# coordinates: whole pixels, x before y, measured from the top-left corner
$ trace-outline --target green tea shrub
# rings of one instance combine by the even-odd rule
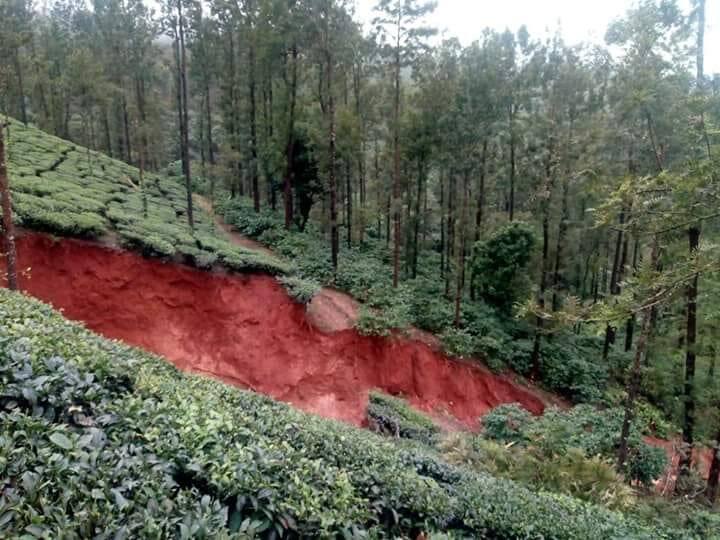
[[[159,358],[93,334],[63,318],[46,305],[19,294],[0,289],[0,472],[5,486],[0,501],[0,537],[83,538],[97,536],[141,538],[337,538],[416,538],[420,532],[443,531],[455,537],[590,539],[623,538],[646,539],[688,538],[684,532],[649,526],[624,515],[567,496],[531,491],[514,482],[448,463],[430,449],[388,441],[372,433],[296,411],[285,404],[202,377],[183,374]]]
[[[484,436],[490,439],[505,442],[518,443],[527,442],[527,438],[526,431],[532,420],[532,415],[525,409],[516,403],[498,406],[483,416],[481,420]]]
[[[285,287],[285,288],[290,296],[297,302],[301,304],[305,304],[309,303],[322,287],[314,281],[301,278],[294,276],[283,276],[276,279]]]
[[[411,439],[430,445],[435,443],[439,434],[439,429],[427,416],[412,409],[405,400],[376,391],[369,393],[369,400],[367,412],[369,424],[372,430],[387,436]]]

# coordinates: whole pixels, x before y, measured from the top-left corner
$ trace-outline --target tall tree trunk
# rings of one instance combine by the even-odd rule
[[[566,175],[563,181],[562,188],[562,207],[560,221],[558,227],[558,234],[556,246],[555,260],[552,289],[552,311],[557,312],[559,308],[559,290],[561,277],[562,259],[562,255],[567,234],[569,218],[568,202],[569,184],[569,171],[566,171]]]
[[[395,54],[394,77],[393,125],[393,152],[394,156],[393,163],[393,176],[392,201],[394,241],[393,262],[393,287],[397,288],[399,279],[401,231],[400,224],[400,115],[401,78],[400,76],[401,66],[400,54],[401,36],[401,28],[400,19],[401,15],[398,15],[397,33]]]
[[[12,215],[11,195],[5,157],[5,149],[4,126],[0,125],[0,206],[2,209],[2,223],[3,243],[4,254],[6,263],[6,276],[9,290],[18,290],[17,269],[17,260],[15,244],[15,232]]]
[[[461,321],[461,304],[464,287],[465,277],[465,261],[467,226],[468,198],[468,193],[470,170],[465,170],[463,177],[463,188],[461,220],[460,231],[460,240],[457,255],[457,267],[455,305],[454,326],[459,328]]]
[[[329,146],[328,175],[330,191],[330,225],[331,247],[331,257],[333,272],[337,273],[339,245],[338,214],[337,204],[338,194],[336,171],[336,137],[335,114],[335,102],[333,84],[334,80],[333,61],[330,39],[331,0],[326,0],[324,4],[325,33],[324,37],[326,68],[326,87],[327,107],[322,107],[328,118],[328,142]]]
[[[642,374],[643,358],[646,353],[647,345],[652,328],[652,321],[657,310],[657,304],[653,305],[642,310],[642,321],[640,334],[636,344],[636,349],[628,384],[624,416],[618,450],[618,469],[622,471],[625,469],[629,451],[629,441],[630,429],[635,416],[635,402],[640,390]],[[655,234],[653,241],[651,260],[651,267],[657,270],[659,258],[659,239]]]
[[[106,152],[109,157],[113,158],[113,152],[111,138],[110,124],[108,116],[108,112],[106,106],[103,106],[101,111],[102,119],[103,130],[105,139]]]
[[[439,202],[440,206],[440,214],[441,235],[440,252],[441,256],[440,265],[440,275],[441,279],[445,279],[445,262],[446,226],[445,203],[445,184],[442,169],[440,175],[440,198]]]
[[[256,64],[255,57],[254,26],[250,21],[250,31],[253,34],[249,37],[248,44],[248,74],[249,96],[250,134],[250,146],[251,156],[249,173],[250,173],[253,198],[253,206],[256,213],[260,211],[260,194],[258,172],[258,154],[257,131],[256,108]],[[248,8],[251,11],[253,7],[251,3]]]
[[[148,143],[146,128],[145,96],[144,91],[144,82],[142,77],[138,76],[135,81],[136,91],[136,105],[138,110],[140,138],[139,151],[139,181],[141,193],[144,217],[147,218],[148,212],[148,204],[147,191],[145,186],[144,177],[145,160],[147,155]]]
[[[415,209],[413,237],[413,253],[411,275],[413,279],[417,277],[418,258],[419,250],[419,237],[421,206],[425,171],[424,170],[424,157],[421,157],[418,162],[417,195],[415,202]]]
[[[509,221],[514,221],[515,197],[515,187],[516,165],[516,156],[514,122],[515,112],[514,107],[511,103],[510,108],[509,120],[510,126],[510,190],[508,204]]]
[[[717,500],[720,489],[720,429],[719,429],[715,438],[713,453],[705,494],[710,504],[713,505]]]
[[[452,273],[451,268],[451,262],[455,252],[455,244],[456,238],[455,234],[456,216],[455,200],[456,196],[456,183],[455,172],[451,169],[448,174],[448,189],[447,194],[448,202],[446,255],[445,260],[446,264],[445,279],[445,297],[449,300],[451,299],[450,292],[450,285]]]
[[[178,22],[179,29],[180,69],[181,102],[182,106],[183,128],[181,132],[183,150],[182,155],[184,162],[184,167],[186,190],[187,212],[188,224],[192,232],[194,229],[194,223],[192,193],[191,175],[189,149],[189,124],[188,101],[186,49],[185,42],[185,22],[182,10],[182,0],[177,0]]]
[[[14,47],[14,61],[17,81],[19,94],[19,100],[21,119],[24,125],[27,126],[28,122],[27,108],[25,96],[24,80],[23,79],[22,66],[19,53],[19,47]]]
[[[620,214],[619,220],[620,228],[617,233],[612,271],[610,279],[610,295],[620,295],[619,278],[621,270],[624,233],[623,228],[625,221],[625,210],[623,209]],[[616,328],[609,323],[606,328],[603,351],[603,359],[607,359],[610,351],[611,345],[615,343]]]
[[[294,136],[295,113],[297,89],[297,66],[298,52],[297,47],[294,43],[290,50],[291,67],[290,68],[290,83],[288,89],[288,126],[286,148],[286,166],[284,182],[284,202],[285,228],[290,229],[293,219],[293,199],[292,186],[293,172],[294,150],[295,145]]]
[[[699,275],[695,274],[687,287],[687,302],[686,306],[687,318],[686,337],[685,341],[686,353],[684,389],[684,410],[682,436],[683,436],[684,450],[679,464],[680,475],[689,473],[692,462],[694,439],[695,411],[695,381],[697,318],[697,304]],[[699,226],[693,226],[688,231],[689,251],[692,257],[699,247],[700,231]]]
[[[628,319],[626,323],[625,342],[625,352],[629,352],[632,348],[633,339],[636,320],[634,313]],[[637,272],[639,251],[639,238],[636,237],[635,240],[633,252],[633,264],[632,262],[633,272]]]
[[[125,160],[127,164],[132,164],[132,153],[130,133],[130,124],[127,103],[123,89],[123,94],[121,100],[123,127],[125,143]]]
[[[349,158],[344,158],[345,166],[345,179],[346,213],[346,241],[349,249],[352,245],[352,234],[353,212],[353,196],[351,176],[351,162]]]
[[[545,297],[547,286],[547,277],[549,270],[549,212],[548,208],[549,204],[549,199],[545,204],[542,225],[543,238],[542,261],[540,287],[538,291],[537,303],[539,311],[544,311],[545,307]],[[541,343],[544,324],[544,318],[540,315],[536,315],[536,329],[534,338],[533,349],[531,356],[531,379],[538,380],[540,376],[541,368]]]
[[[476,242],[480,240],[481,233],[484,216],[485,196],[485,181],[488,144],[488,139],[486,136],[483,141],[483,145],[481,157],[479,182],[475,226],[475,240]]]

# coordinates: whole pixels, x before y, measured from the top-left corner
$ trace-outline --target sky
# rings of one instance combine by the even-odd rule
[[[566,42],[572,44],[583,42],[603,43],[605,30],[610,22],[622,16],[633,3],[629,0],[438,0],[438,8],[427,20],[430,24],[445,33],[447,37],[458,37],[464,46],[479,38],[482,28],[489,27],[499,30],[507,28],[514,31],[523,24],[527,26],[531,36],[540,37],[553,32],[559,27]],[[720,73],[720,0],[706,0],[705,70],[707,74]],[[355,0],[358,17],[367,24],[371,21],[376,0]],[[680,0],[681,7],[689,12],[690,0]]]

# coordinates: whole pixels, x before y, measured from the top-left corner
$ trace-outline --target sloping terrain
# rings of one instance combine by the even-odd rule
[[[564,539],[689,538],[684,532],[648,528],[613,512],[565,496],[534,493],[514,483],[447,464],[426,446],[393,443],[369,432],[308,415],[258,395],[200,377],[185,375],[157,357],[97,336],[66,320],[47,306],[16,293],[0,290],[0,479],[0,537],[193,538],[416,538],[421,532],[446,531],[458,538],[549,538]]]
[[[191,234],[187,225],[185,191],[178,181],[152,174],[146,174],[142,183],[137,169],[119,161],[10,120],[7,155],[16,223],[22,227],[62,235],[109,241],[140,251],[145,255],[176,259],[201,268],[210,268],[217,264],[233,270],[248,271],[258,270],[276,274],[288,273],[290,269],[274,257],[230,243],[223,235],[216,232],[213,220],[201,206],[194,205],[195,231]]]
[[[206,272],[167,262],[184,262],[197,267],[288,275],[293,270],[269,252],[237,241],[217,224],[206,202],[196,197],[196,228],[193,235],[185,223],[184,188],[170,178],[146,174],[146,192],[139,189],[139,172],[132,167],[11,120],[9,153],[11,183],[18,223],[25,228],[96,241],[55,240],[34,233],[19,236],[20,268],[26,269],[19,278],[23,289],[63,310],[70,318],[87,323],[92,330],[163,355],[183,369],[206,373],[267,394],[325,416],[363,424],[369,391],[376,388],[407,397],[415,406],[475,428],[480,415],[498,404],[518,401],[535,413],[543,412],[543,401],[530,391],[484,369],[451,360],[421,341],[360,336],[351,326],[344,309],[328,306],[337,316],[319,313],[331,291],[322,294],[307,308],[292,301],[273,277],[257,275],[229,275],[225,272]],[[97,242],[134,249],[149,258],[99,246]],[[147,216],[143,210],[143,197],[147,197]]]
[[[518,402],[535,413],[543,412],[542,400],[507,379],[472,365],[451,360],[423,343],[403,338],[389,339],[359,335],[354,329],[333,333],[318,332],[306,319],[305,306],[292,301],[274,278],[261,275],[227,276],[144,258],[135,254],[76,240],[54,240],[41,234],[27,234],[19,238],[20,267],[32,269],[19,279],[22,289],[62,309],[67,317],[84,322],[93,330],[165,356],[182,369],[210,374],[229,382],[253,389],[319,414],[360,425],[364,420],[369,390],[376,388],[402,395],[423,410],[451,415],[472,428],[482,414],[500,403]]]

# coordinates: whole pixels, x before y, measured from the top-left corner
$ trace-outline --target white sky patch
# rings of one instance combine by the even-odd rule
[[[610,22],[624,15],[634,2],[627,0],[438,0],[438,8],[426,21],[444,33],[446,37],[457,37],[465,46],[479,38],[483,29],[487,27],[502,31],[507,28],[515,32],[522,24],[526,25],[532,37],[537,38],[552,34],[559,28],[566,42],[571,45],[583,42],[604,44],[604,34]],[[720,73],[720,0],[706,0],[705,70],[707,74]],[[374,16],[373,10],[377,0],[355,0],[358,19],[369,25]],[[679,5],[687,13],[690,8],[690,0],[680,0]]]

